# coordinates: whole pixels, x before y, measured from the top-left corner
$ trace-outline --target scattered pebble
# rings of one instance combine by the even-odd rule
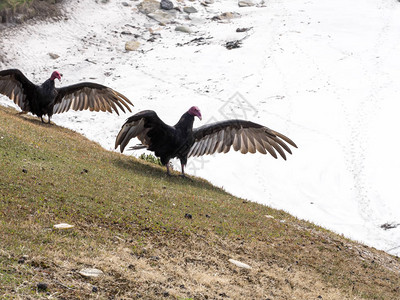
[[[25,173],[29,172],[25,169],[22,169],[23,174],[24,173]]]
[[[170,10],[174,8],[174,6],[172,2],[168,0],[161,0],[160,4],[160,8],[166,10]]]
[[[48,285],[49,284],[43,283],[38,283],[37,286],[37,288],[39,292],[43,292],[47,291]]]
[[[59,229],[69,229],[74,227],[74,225],[72,225],[65,223],[61,223],[59,224],[53,225],[54,228]]]
[[[251,1],[249,0],[242,0],[238,2],[239,7],[248,7],[256,5]]]
[[[52,53],[48,53],[51,58],[54,59],[58,59],[60,56],[58,54]]]
[[[92,292],[95,293],[99,292],[98,291],[98,288],[95,286],[92,287]]]
[[[235,48],[240,48],[242,44],[243,43],[239,40],[234,40],[236,41],[230,41],[225,44],[225,46],[228,50],[237,49]]]
[[[177,26],[176,28],[175,26],[175,31],[178,31],[186,33],[192,33],[192,30],[189,28],[185,26]]]
[[[198,12],[196,8],[189,6],[191,7],[185,7],[184,6],[183,11],[189,14],[193,13],[197,13]]]
[[[192,215],[188,213],[186,213],[184,217],[188,219],[192,219]]]
[[[125,50],[128,51],[134,51],[138,50],[140,46],[140,42],[138,41],[130,41],[126,42],[125,46]]]
[[[238,28],[237,27],[236,32],[245,32],[249,31],[252,27],[248,27],[250,28]]]
[[[85,277],[98,277],[104,274],[103,271],[100,270],[95,268],[84,268],[79,271],[79,275],[80,274]]]
[[[229,259],[228,261],[237,266],[241,268],[250,269],[252,268],[248,265],[239,261],[233,259]]]
[[[270,215],[265,215],[265,217],[272,219],[274,219],[274,216]]]

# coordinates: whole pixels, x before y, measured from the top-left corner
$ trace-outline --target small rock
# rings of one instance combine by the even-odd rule
[[[126,7],[132,6],[130,4],[126,2],[122,2],[121,4]]]
[[[236,32],[245,32],[250,30],[252,28],[250,27],[248,28],[238,28],[237,27]]]
[[[26,260],[22,257],[20,259],[19,257],[18,264],[24,264]]]
[[[79,271],[79,275],[80,274],[85,277],[98,277],[104,274],[101,270],[93,268],[84,268]]]
[[[248,7],[256,5],[251,1],[249,0],[242,0],[238,2],[239,7]]]
[[[197,13],[198,12],[196,8],[189,6],[191,7],[185,7],[184,6],[183,11],[189,14],[193,13]]]
[[[46,283],[38,283],[37,286],[37,288],[39,292],[43,292],[47,290],[48,286]]]
[[[161,0],[160,4],[160,8],[166,10],[170,10],[174,8],[174,6],[172,2],[168,0]]]
[[[188,213],[186,213],[184,217],[188,219],[192,219],[192,215]]]
[[[228,50],[239,48],[240,48],[241,44],[242,44],[240,40],[235,40],[237,41],[231,41],[226,43],[225,46]]]
[[[233,18],[237,17],[237,14],[230,12],[226,12],[224,13],[223,13],[219,15],[212,17],[212,20],[215,21],[229,20]]]
[[[98,288],[95,286],[92,287],[92,292],[95,293],[99,292],[98,291]]]
[[[29,172],[25,169],[22,169],[23,174],[24,173],[25,173]]]
[[[398,227],[400,224],[390,223],[387,222],[387,223],[381,225],[380,227],[385,230],[393,229]]]
[[[86,169],[83,169],[80,173],[81,174],[87,173],[90,172]]]
[[[53,228],[58,229],[69,229],[74,227],[74,225],[72,225],[65,223],[61,223],[59,224],[53,225]]]
[[[155,0],[144,0],[138,5],[137,6],[137,7],[141,13],[147,14],[152,13],[159,9],[160,8],[160,4],[159,1]]]
[[[125,50],[128,51],[134,51],[138,50],[138,49],[140,46],[140,42],[138,41],[129,41],[127,42],[126,42],[125,46]]]
[[[176,12],[171,10],[172,11],[167,11],[159,9],[151,13],[147,14],[148,17],[156,21],[161,25],[164,25],[170,23],[175,17]]]
[[[52,53],[48,53],[51,58],[54,59],[58,59],[60,56],[58,54]]]
[[[169,295],[169,292],[165,291],[164,293],[163,291],[163,296],[165,297],[169,297],[170,293]]]
[[[192,33],[192,30],[189,28],[185,26],[177,26],[176,28],[175,26],[175,31],[178,31],[186,33]]]
[[[270,215],[265,215],[265,217],[272,219],[274,219],[274,216]]]
[[[237,266],[241,268],[250,269],[252,268],[248,265],[239,261],[233,259],[229,259],[228,261]]]

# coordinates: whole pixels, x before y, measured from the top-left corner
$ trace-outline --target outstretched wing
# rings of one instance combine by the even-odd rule
[[[91,111],[106,111],[111,112],[114,110],[119,116],[118,107],[125,113],[124,106],[130,113],[131,111],[129,105],[133,105],[130,100],[120,93],[108,87],[99,84],[88,82],[84,82],[56,89],[57,93],[53,110],[53,113],[60,113],[65,112],[71,109],[78,111],[89,109]]]
[[[133,149],[148,148],[146,149],[157,151],[161,147],[167,143],[173,132],[173,128],[162,121],[154,111],[150,110],[145,110],[134,115],[127,119],[116,138],[115,147],[116,149],[120,145],[120,151],[122,152],[131,139],[137,137],[143,144]]]
[[[20,70],[16,69],[9,69],[7,70],[0,71],[0,93],[8,97],[24,111],[29,111],[29,98],[33,95],[35,91],[36,85],[29,80]]]
[[[193,156],[198,156],[222,152],[226,153],[230,150],[232,145],[235,151],[240,151],[244,154],[249,152],[254,154],[257,151],[264,154],[270,153],[275,158],[277,158],[277,152],[286,160],[285,151],[291,154],[291,150],[286,143],[297,148],[296,144],[290,139],[284,135],[259,124],[248,121],[240,120],[228,120],[214,123],[197,128],[193,131],[195,142],[191,148],[188,157]]]

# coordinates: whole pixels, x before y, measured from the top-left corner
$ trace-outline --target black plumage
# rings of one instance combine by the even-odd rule
[[[96,83],[86,82],[76,84],[60,88],[56,88],[54,82],[56,78],[60,80],[62,75],[56,71],[53,72],[50,78],[40,85],[33,84],[19,69],[9,69],[0,71],[0,93],[8,97],[26,113],[30,112],[40,117],[43,123],[43,116],[47,114],[49,123],[52,115],[56,113],[60,113],[68,111],[69,109],[80,110],[88,109],[92,111],[106,111],[110,112],[114,111],[119,115],[118,108],[125,112],[124,108],[131,112],[129,105],[132,105],[131,101],[123,95],[116,91],[108,87]]]
[[[194,116],[198,116],[201,121],[201,114],[199,109],[194,106],[184,113],[176,125],[170,126],[164,123],[157,115],[154,111],[148,110],[140,112],[129,118],[122,127],[116,139],[115,148],[120,147],[120,151],[123,152],[126,146],[132,138],[138,137],[142,144],[133,147],[130,149],[137,149],[146,148],[147,150],[154,151],[156,156],[160,157],[162,164],[167,166],[167,173],[169,174],[168,164],[170,159],[176,157],[181,160],[182,174],[184,177],[184,166],[186,165],[188,157],[197,156],[222,152],[227,153],[231,148],[244,154],[249,152],[254,153],[259,152],[265,154],[270,153],[274,158],[278,158],[277,153],[286,160],[285,152],[292,154],[291,150],[287,144],[297,148],[296,144],[290,139],[284,135],[259,124],[243,120],[228,120],[205,125],[199,128],[193,129]]]

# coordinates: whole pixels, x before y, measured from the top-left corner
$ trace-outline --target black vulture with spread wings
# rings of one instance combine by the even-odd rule
[[[284,135],[269,128],[249,121],[241,120],[229,120],[212,123],[193,129],[194,118],[197,116],[201,121],[202,117],[198,107],[194,106],[184,113],[176,125],[170,126],[164,123],[153,110],[148,110],[142,111],[128,118],[122,127],[116,139],[115,148],[119,147],[122,153],[131,139],[136,137],[143,143],[130,148],[131,150],[146,148],[147,150],[154,151],[156,156],[160,158],[162,164],[166,165],[168,175],[170,174],[169,169],[169,160],[176,157],[180,159],[182,170],[182,176],[185,176],[184,170],[188,157],[217,153],[227,153],[231,148],[244,154],[249,152],[254,153],[259,152],[265,154],[270,153],[274,158],[278,157],[277,153],[286,160],[285,152],[292,154],[291,150],[287,144],[297,148],[296,144],[290,139]]]
[[[43,115],[48,115],[48,123],[50,123],[50,119],[53,114],[65,112],[71,109],[79,111],[88,109],[92,111],[106,111],[110,112],[114,111],[118,114],[118,107],[125,113],[124,107],[131,112],[129,105],[133,105],[130,100],[120,93],[110,88],[97,83],[85,82],[80,83],[60,88],[55,87],[55,79],[61,80],[62,75],[58,71],[54,71],[49,79],[40,85],[33,84],[19,69],[9,69],[0,71],[0,93],[8,97],[22,109],[22,113],[30,112],[40,117],[43,123]]]

